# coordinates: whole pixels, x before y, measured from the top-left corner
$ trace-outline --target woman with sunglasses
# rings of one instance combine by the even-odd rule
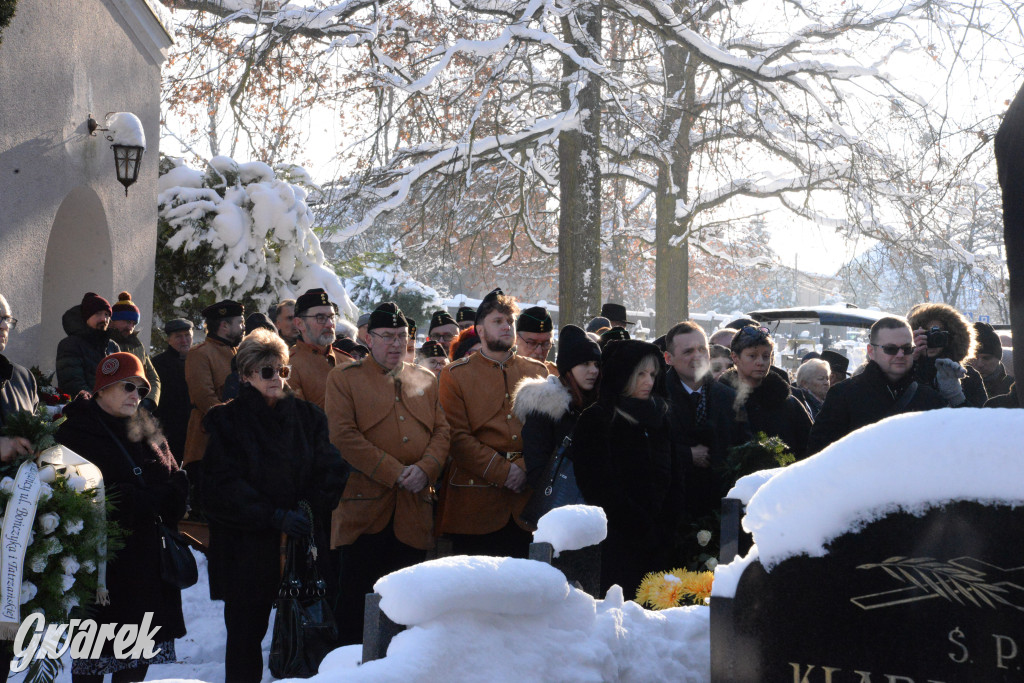
[[[144,681],[149,665],[175,661],[174,640],[186,634],[182,612],[180,589],[161,580],[161,522],[171,527],[185,514],[188,484],[185,472],[179,469],[156,419],[138,406],[150,389],[141,361],[131,353],[119,352],[104,357],[97,366],[93,396],[83,392],[63,411],[67,418],[56,434],[57,441],[98,466],[102,473],[107,497],[114,502],[110,518],[125,529],[124,546],[107,565],[108,604],[83,606],[98,624],[140,624],[147,613],[153,613],[152,625],[157,628],[158,653],[150,659],[116,658],[112,641],[106,643],[99,659],[74,659],[72,665],[73,683],[101,683],[105,674],[112,674],[113,683]]]
[[[296,398],[286,384],[290,373],[288,348],[278,334],[259,328],[242,339],[235,356],[240,382],[238,396],[210,410],[202,424],[210,436],[202,465],[201,495],[210,523],[208,562],[211,600],[224,600],[224,614],[227,636],[225,675],[227,683],[261,681],[263,670],[261,645],[280,583],[281,533],[301,539],[314,534],[322,577],[332,580],[328,563],[330,518],[348,478],[348,469],[330,441],[325,413],[314,404]],[[314,516],[311,521],[300,504],[307,503]]]
[[[812,424],[812,419],[803,403],[792,394],[791,384],[772,368],[774,342],[767,328],[756,326],[745,326],[738,331],[731,343],[731,356],[735,366],[723,374],[720,380],[738,391],[735,406],[737,424],[746,432],[745,437],[752,439],[760,432],[781,438],[797,460],[807,456],[807,440]]]

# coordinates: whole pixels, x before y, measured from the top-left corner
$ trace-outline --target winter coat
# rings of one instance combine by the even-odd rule
[[[736,424],[733,405],[737,394],[731,387],[714,380],[709,373],[705,378],[701,389],[706,395],[706,418],[703,424],[697,425],[697,400],[687,390],[674,369],[668,368],[665,379],[671,408],[672,424],[675,431],[677,443],[688,448],[697,445],[708,446],[712,467],[705,468],[695,467],[691,457],[686,463],[686,501],[689,512],[699,518],[719,509],[724,483],[714,472],[725,462],[729,448],[745,442],[744,433]]]
[[[107,575],[110,603],[105,606],[90,606],[89,616],[101,624],[140,624],[146,612],[154,612],[153,625],[159,627],[158,640],[183,637],[186,631],[182,613],[180,589],[161,580],[161,536],[158,525],[158,518],[171,529],[185,513],[188,488],[187,476],[178,467],[155,419],[146,410],[139,410],[132,418],[120,418],[109,415],[91,398],[80,396],[63,410],[67,418],[57,431],[56,440],[96,465],[102,471],[106,495],[114,505],[109,517],[126,531],[123,547],[107,565]],[[114,654],[109,641],[103,651],[104,656]],[[141,468],[141,478],[132,472],[134,467]]]
[[[571,393],[558,377],[550,375],[546,378],[528,378],[521,381],[514,392],[513,413],[523,424],[522,433],[522,447],[528,485],[535,490],[539,478],[543,476],[550,458],[566,437],[572,434],[581,411],[573,405]],[[572,457],[572,447],[566,450],[566,457]]]
[[[439,479],[449,451],[450,430],[440,403],[437,379],[431,372],[420,366],[404,363],[390,372],[369,356],[363,360],[336,368],[328,375],[326,389],[327,411],[331,440],[353,471],[332,520],[332,547],[353,544],[361,535],[380,533],[391,521],[395,538],[408,546],[423,550],[434,547],[432,485]],[[427,476],[429,485],[415,494],[400,488],[397,481],[404,468],[410,465],[418,466]]]
[[[734,403],[735,420],[745,439],[753,439],[759,431],[769,436],[777,436],[785,442],[798,461],[807,455],[807,439],[813,421],[803,403],[791,394],[791,385],[777,374],[769,371],[760,385],[752,389],[742,383],[735,368],[731,368],[721,376],[720,381],[734,389],[738,393]]]
[[[104,357],[122,350],[115,342],[109,339],[106,332],[88,327],[82,318],[80,306],[76,305],[64,313],[62,319],[63,329],[68,336],[59,342],[56,357],[56,373],[59,392],[75,397],[80,391],[92,392],[95,380],[96,368]]]
[[[153,364],[145,346],[141,341],[136,332],[126,335],[121,335],[115,328],[109,328],[107,332],[109,338],[118,344],[121,351],[132,353],[139,359],[143,366],[147,379],[150,384],[150,390],[145,399],[143,399],[142,405],[153,412],[159,404],[162,393],[161,379]]]
[[[325,410],[325,393],[328,375],[335,367],[344,365],[351,361],[348,356],[328,345],[326,350],[299,340],[290,350],[290,363],[292,370],[288,383],[298,398],[309,401]]]
[[[512,393],[521,380],[527,377],[547,377],[547,367],[538,361],[514,354],[504,364],[492,361],[480,352],[445,366],[439,377],[440,400],[451,429],[450,461],[442,478],[438,523],[440,533],[485,534],[501,530],[521,511],[527,500],[527,492],[516,493],[504,487],[511,467],[525,467],[516,455],[522,451],[521,434],[522,424],[512,411]]]
[[[963,363],[964,359],[975,356],[976,350],[976,339],[974,327],[954,309],[944,304],[919,304],[911,310],[908,320],[912,330],[923,328],[931,321],[938,320],[949,333],[949,343],[942,350],[938,357],[951,359],[963,365],[968,373],[960,382],[966,401],[962,405],[966,407],[983,407],[988,397],[983,379],[976,369]],[[929,386],[938,391],[934,358],[922,357],[916,360],[913,369],[914,379],[921,384]]]
[[[19,411],[35,412],[38,403],[37,385],[34,377],[29,370],[20,365],[13,363],[4,356],[0,354],[0,434],[3,434],[3,425],[7,415]]]
[[[876,363],[870,360],[860,373],[831,387],[812,428],[808,442],[808,451],[812,454],[816,453],[855,430],[896,414],[929,410],[948,406],[946,402],[932,387],[919,383],[914,396],[906,407],[901,410],[895,405],[913,380],[909,373],[896,385],[891,385]]]
[[[1002,363],[999,363],[995,371],[988,376],[983,378],[986,391],[989,399],[1009,393],[1014,380],[1006,374],[1006,370]]]
[[[328,556],[328,535],[331,513],[340,498],[349,470],[330,441],[325,413],[314,405],[291,396],[280,399],[272,408],[253,386],[243,383],[236,399],[211,409],[202,423],[209,436],[201,467],[200,495],[210,522],[209,569],[211,599],[252,600],[272,604],[280,582],[281,532],[270,524],[276,510],[297,510],[301,501],[307,501],[313,510],[315,537],[322,563]]]
[[[1015,389],[1015,383],[1011,382],[1008,392],[1004,394],[990,398],[986,403],[984,407],[991,408],[1019,408],[1020,404]]]
[[[175,458],[180,464],[184,456],[185,443],[191,406],[185,374],[185,358],[175,349],[169,347],[166,351],[153,357],[152,363],[160,377],[161,387],[161,399],[155,413],[162,425]]]
[[[212,335],[208,335],[206,340],[190,349],[185,362],[185,374],[192,408],[187,429],[184,461],[185,465],[201,460],[206,452],[207,435],[203,427],[203,419],[211,408],[224,402],[222,398],[227,378],[232,371],[232,362],[237,348]]]
[[[602,507],[608,519],[607,536],[602,546],[601,593],[615,584],[622,586],[626,598],[632,598],[643,576],[648,572],[671,569],[675,565],[671,551],[684,515],[684,463],[673,443],[668,404],[656,396],[643,400],[620,396],[633,370],[644,356],[661,354],[654,345],[636,340],[614,342],[606,346],[602,369],[601,397],[598,402],[584,410],[577,421],[573,449],[577,482],[586,503]],[[612,345],[618,346],[608,357]]]

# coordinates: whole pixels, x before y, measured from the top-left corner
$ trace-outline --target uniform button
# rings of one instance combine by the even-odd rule
[[[510,420],[512,419],[512,415],[511,414],[507,414],[507,419]]]
[[[518,439],[518,435],[512,435],[512,440],[514,441]]]
[[[509,394],[507,393],[506,392],[505,397],[506,399],[510,398]]]
[[[409,438],[407,437],[403,437],[402,440],[403,443],[405,443],[409,441]]]
[[[362,497],[362,495],[363,494],[359,493],[358,492],[357,497]]]
[[[401,416],[398,417],[399,421],[403,421],[405,420],[404,416],[399,415]]]
[[[399,402],[400,400],[399,396],[396,396],[395,399],[396,402]]]
[[[474,480],[472,479],[471,478],[468,482],[469,485],[473,485],[474,484]]]

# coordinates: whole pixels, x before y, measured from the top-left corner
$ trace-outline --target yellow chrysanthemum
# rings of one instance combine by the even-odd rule
[[[654,572],[645,576],[637,591],[636,601],[653,609],[667,609],[679,606],[684,603],[703,605],[710,594],[713,581],[713,572],[691,572],[678,568],[668,572]]]
[[[679,577],[686,592],[691,598],[694,604],[704,604],[706,599],[710,597],[714,578],[714,572],[708,571],[702,572],[685,572],[685,576]]]

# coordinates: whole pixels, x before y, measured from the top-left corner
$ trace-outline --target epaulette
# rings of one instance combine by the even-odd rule
[[[346,371],[350,369],[363,366],[363,360],[355,360],[352,362],[339,367],[342,371]]]
[[[466,364],[470,361],[471,357],[469,355],[451,363],[445,367],[454,369],[455,368]]]

